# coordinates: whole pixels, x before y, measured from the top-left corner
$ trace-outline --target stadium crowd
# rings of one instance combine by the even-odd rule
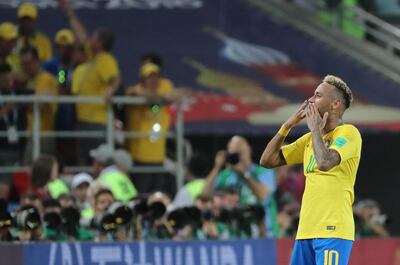
[[[59,0],[60,10],[68,19],[71,29],[60,29],[53,39],[56,52],[53,56],[51,40],[36,28],[38,13],[36,6],[30,3],[23,3],[18,9],[16,23],[3,21],[0,25],[0,95],[59,95],[104,96],[104,103],[79,103],[75,105],[50,103],[40,104],[41,119],[40,131],[106,131],[107,106],[114,95],[138,96],[146,97],[149,103],[142,105],[130,105],[123,109],[115,107],[116,118],[115,125],[129,132],[147,133],[145,137],[133,138],[125,142],[120,142],[116,151],[104,144],[100,138],[81,138],[78,142],[68,139],[41,138],[41,155],[32,162],[32,140],[19,138],[16,132],[25,130],[32,131],[34,110],[28,104],[0,103],[0,131],[6,132],[7,137],[0,137],[0,165],[31,167],[29,174],[0,174],[0,241],[84,240],[107,241],[166,239],[182,240],[191,239],[277,238],[295,236],[304,184],[302,169],[285,166],[274,170],[263,168],[253,161],[250,146],[245,138],[238,136],[231,137],[226,149],[218,152],[212,164],[208,159],[211,155],[195,152],[186,164],[186,183],[175,195],[173,191],[174,177],[160,173],[131,173],[133,162],[137,166],[161,166],[166,158],[166,138],[161,134],[168,131],[170,122],[168,105],[180,100],[181,95],[174,88],[172,82],[162,76],[162,58],[153,52],[141,56],[141,66],[139,70],[140,83],[129,87],[123,87],[117,60],[112,53],[114,34],[110,29],[99,28],[90,36],[67,1]],[[355,206],[358,236],[389,236],[385,228],[386,216],[381,214],[377,203],[371,200],[361,200]],[[65,173],[62,166],[66,164],[92,165],[90,172],[83,172],[73,175]]]

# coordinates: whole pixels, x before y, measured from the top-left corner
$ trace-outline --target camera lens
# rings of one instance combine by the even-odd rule
[[[240,156],[239,153],[228,153],[226,158],[226,162],[229,164],[234,165],[238,164],[240,160]]]

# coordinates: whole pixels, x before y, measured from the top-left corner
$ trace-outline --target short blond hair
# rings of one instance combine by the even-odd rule
[[[336,76],[332,75],[326,75],[322,81],[331,85],[338,89],[341,93],[344,99],[344,104],[347,110],[350,106],[353,101],[353,96],[352,92],[346,83],[340,78]]]

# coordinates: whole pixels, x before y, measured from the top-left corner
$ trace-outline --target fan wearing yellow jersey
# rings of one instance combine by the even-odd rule
[[[303,103],[298,111],[291,116],[282,126],[278,132],[267,145],[260,160],[261,165],[271,168],[284,165],[303,164],[306,183],[301,206],[299,226],[290,265],[347,265],[349,260],[355,232],[352,206],[354,201],[354,186],[361,153],[362,140],[359,131],[352,125],[343,123],[342,116],[353,100],[352,92],[345,82],[336,76],[328,75],[316,89],[314,95]],[[304,135],[291,144],[282,146],[285,139],[291,129],[301,122],[305,117],[310,132]]]

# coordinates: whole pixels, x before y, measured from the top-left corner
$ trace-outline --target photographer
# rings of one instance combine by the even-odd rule
[[[95,240],[98,241],[104,241],[111,240],[109,233],[108,235],[108,230],[107,225],[101,220],[105,217],[108,207],[114,202],[114,198],[112,193],[110,189],[105,188],[97,191],[94,195],[94,215],[93,220],[97,223],[93,225],[97,228],[98,232]]]
[[[0,131],[3,131],[7,133],[7,137],[0,137],[0,164],[3,166],[12,166],[20,164],[20,162],[24,145],[24,139],[18,138],[18,131],[24,130],[26,126],[26,120],[25,109],[23,105],[10,102],[0,102]],[[10,65],[4,63],[0,63],[0,97],[5,96],[13,96],[22,94],[21,88],[20,90],[13,86],[14,80],[12,70]],[[4,198],[8,197],[10,186],[12,179],[12,173],[0,173],[0,195]]]
[[[34,162],[32,166],[31,175],[31,191],[37,194],[40,199],[44,199],[51,198],[57,199],[59,195],[65,193],[69,193],[69,190],[65,183],[58,177],[59,173],[59,164],[55,158],[55,157],[45,154],[41,154]]]
[[[265,226],[267,231],[267,237],[275,237],[280,233],[276,221],[276,204],[273,195],[276,189],[275,172],[271,170],[261,167],[251,161],[251,149],[245,138],[238,136],[233,136],[229,142],[227,147],[227,151],[221,151],[217,153],[214,166],[207,178],[205,186],[203,190],[203,194],[211,196],[213,189],[224,190],[233,190],[238,191],[240,198],[240,204],[259,204],[264,206],[266,214],[266,222]]]
[[[165,239],[171,239],[174,235],[174,231],[171,225],[168,223],[166,213],[171,204],[171,200],[169,196],[162,192],[154,192],[148,197],[147,202],[147,208],[145,212],[141,217],[142,223],[142,239],[146,240]]]
[[[358,202],[354,207],[355,220],[356,230],[356,237],[388,237],[389,234],[385,227],[387,221],[387,217],[385,214],[381,214],[380,208],[377,202],[373,200],[369,199],[365,199]]]
[[[10,232],[10,228],[12,224],[12,220],[11,216],[8,211],[7,207],[7,203],[4,199],[0,198],[0,242],[8,242],[13,241],[13,237]]]
[[[17,211],[13,212],[12,216],[13,220],[14,229],[12,229],[12,235],[20,241],[41,241],[45,239],[42,227],[41,216],[38,210],[35,206],[31,205],[26,205],[20,207]]]

